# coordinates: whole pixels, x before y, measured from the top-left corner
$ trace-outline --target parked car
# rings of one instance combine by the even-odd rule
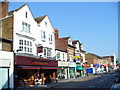
[[[120,84],[114,84],[111,86],[111,90],[120,90]]]
[[[114,81],[115,83],[111,86],[111,90],[120,90],[120,77],[116,76],[116,80]]]

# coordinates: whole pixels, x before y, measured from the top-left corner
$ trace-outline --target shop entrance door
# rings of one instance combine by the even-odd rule
[[[0,90],[3,89],[8,89],[8,68],[0,68],[0,73],[1,71],[0,76]]]

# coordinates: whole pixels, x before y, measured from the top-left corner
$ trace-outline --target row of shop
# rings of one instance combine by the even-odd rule
[[[32,56],[30,57],[18,55],[16,55],[15,58],[15,81],[16,87],[23,87],[27,85],[29,86],[31,85],[35,85],[36,81],[35,81],[36,79],[40,81],[40,84],[46,84],[51,82],[55,82],[60,79],[70,79],[78,77],[83,75],[84,71],[84,68],[79,65],[81,64],[77,64],[74,62],[66,62],[54,60],[42,59],[43,58],[32,57]]]
[[[86,72],[89,73],[95,73],[99,68],[104,71],[110,68],[105,66],[101,67],[99,65],[95,65],[91,68],[86,68],[86,66],[79,63],[72,62],[68,62],[62,61],[52,60],[40,58],[33,56],[28,56],[17,54],[16,53],[15,57],[12,52],[11,59],[10,57],[6,59],[4,57],[4,60],[1,59],[1,64],[0,71],[3,72],[1,77],[5,77],[3,78],[1,78],[0,87],[0,89],[5,88],[11,88],[16,87],[14,88],[28,86],[38,84],[45,84],[53,82],[56,82],[57,80],[64,79],[70,79],[83,76]],[[36,82],[40,81],[39,82],[39,83]],[[5,53],[4,55],[6,55]],[[13,59],[13,55],[14,57]]]

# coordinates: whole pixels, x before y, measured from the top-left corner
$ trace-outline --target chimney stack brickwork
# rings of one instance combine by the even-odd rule
[[[9,1],[5,0],[1,2],[0,3],[0,19],[6,17],[8,14],[8,2]]]

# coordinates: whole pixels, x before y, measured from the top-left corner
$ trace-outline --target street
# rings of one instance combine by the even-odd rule
[[[111,87],[115,80],[117,75],[119,74],[116,72],[112,72],[114,73],[109,73],[101,75],[96,75],[96,77],[89,80],[84,80],[84,78],[81,82],[81,79],[78,78],[71,81],[67,83],[61,85],[57,85],[57,86],[51,88],[111,88]],[[87,78],[88,79],[91,77]]]
[[[91,88],[95,89],[93,88],[99,89],[97,88],[105,89],[103,88],[108,89],[110,89],[116,78],[116,76],[120,75],[118,72],[110,72],[112,73],[108,73],[100,75],[93,75],[89,76],[91,75],[85,77],[81,77],[69,80],[63,81],[60,82],[60,81],[57,83],[49,84],[44,87],[41,86],[41,87],[24,88],[23,89],[25,90],[29,90],[27,89],[32,90],[40,90],[38,89],[47,90],[58,89],[62,88],[60,89],[64,88],[69,89],[75,89],[80,88],[82,89],[87,88]],[[20,90],[23,88],[21,88],[17,89]]]

